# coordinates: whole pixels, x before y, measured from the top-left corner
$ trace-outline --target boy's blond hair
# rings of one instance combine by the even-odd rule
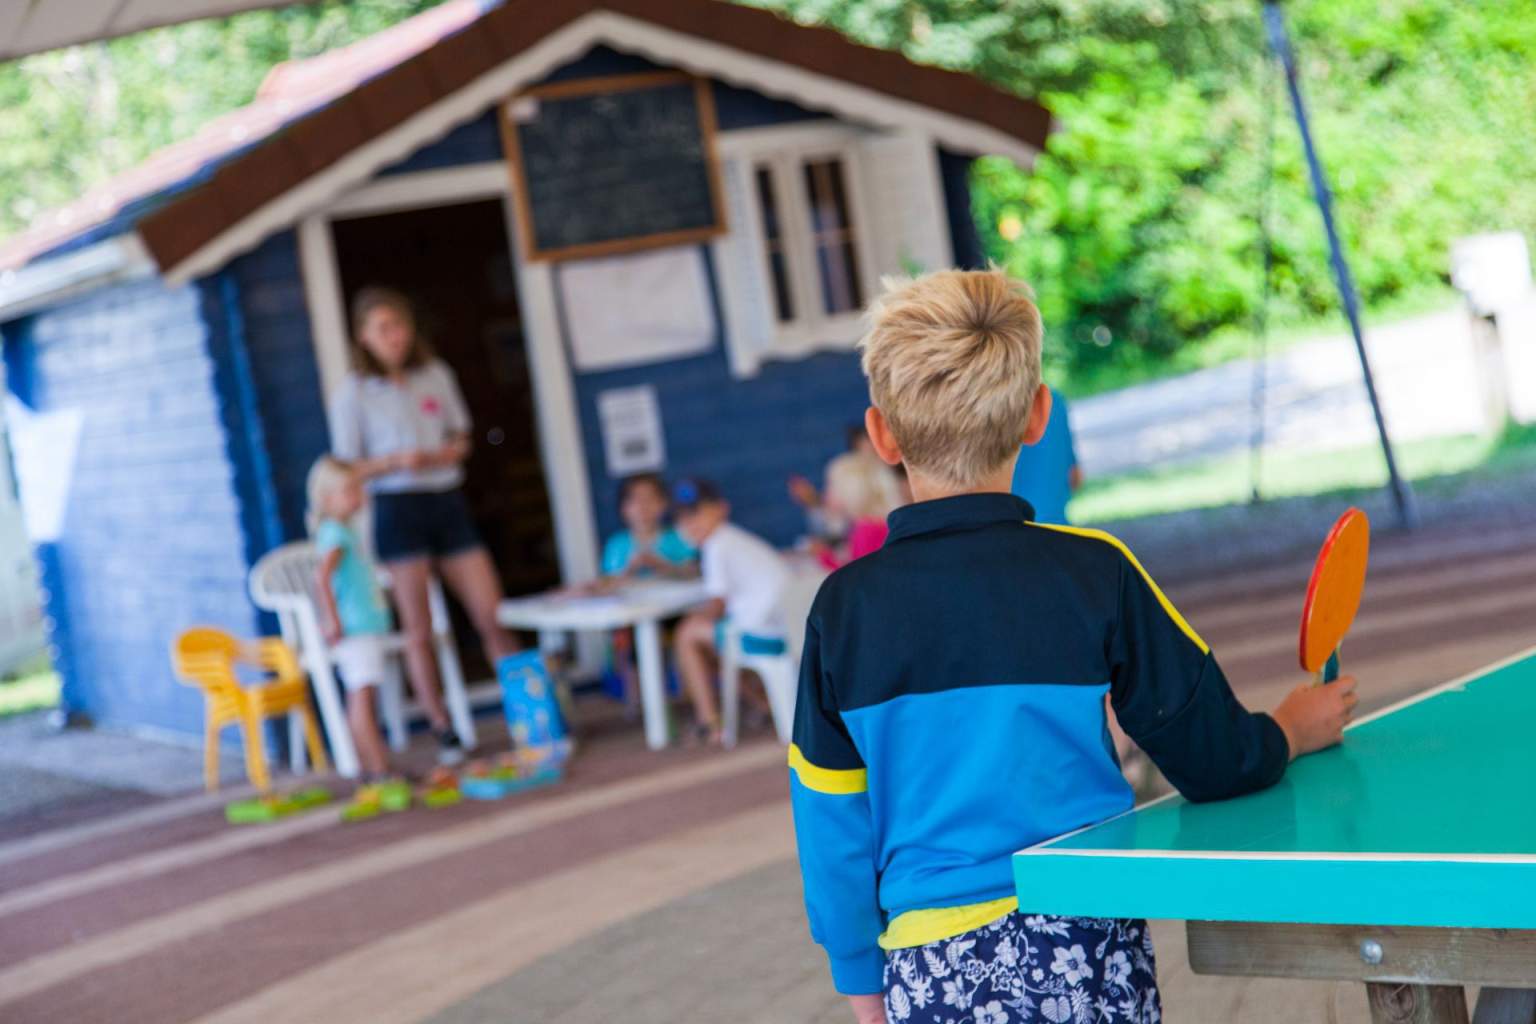
[[[869,306],[869,330],[861,341],[863,370],[869,381],[871,402],[882,412],[910,469],[953,485],[965,486],[984,478],[1017,453],[1041,379],[1042,320],[1026,286],[996,269],[982,271],[940,271],[913,279],[887,279],[885,291]]]

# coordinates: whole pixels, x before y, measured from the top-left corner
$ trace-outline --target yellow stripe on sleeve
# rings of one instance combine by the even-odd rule
[[[1117,538],[1101,530],[1061,525],[1030,522],[1031,526],[1100,540],[1110,544],[1119,550],[1142,576],[1164,610],[1180,630],[1193,641],[1203,654],[1209,654],[1209,645],[1200,637],[1166,596],[1127,546]]]
[[[796,774],[802,785],[816,792],[832,795],[846,795],[867,792],[867,769],[828,769],[817,766],[808,761],[796,745],[791,744],[788,749],[788,765]]]

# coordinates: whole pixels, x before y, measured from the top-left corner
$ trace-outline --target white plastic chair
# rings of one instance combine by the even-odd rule
[[[334,654],[321,629],[314,592],[320,558],[311,543],[302,541],[285,544],[262,556],[251,569],[248,582],[252,600],[260,608],[277,614],[282,638],[297,649],[314,686],[326,734],[339,774],[355,778],[359,768],[334,668]],[[473,749],[477,739],[468,695],[441,586],[435,578],[430,583],[429,602],[435,648],[443,687],[443,696],[454,729],[465,749]],[[407,714],[420,714],[415,705],[406,703],[398,657],[389,659],[389,676],[380,683],[381,714],[391,749],[403,750],[408,743]],[[303,745],[290,740],[294,771],[302,771],[304,764]],[[403,634],[393,632],[385,640],[394,654],[402,652],[405,641]]]
[[[806,617],[826,573],[819,568],[793,566],[779,603],[783,620],[788,626],[784,652],[777,654],[748,654],[742,651],[740,629],[727,622],[721,661],[722,741],[727,748],[735,746],[738,738],[740,714],[740,674],[742,670],[751,670],[762,681],[780,744],[787,745],[791,742]]]

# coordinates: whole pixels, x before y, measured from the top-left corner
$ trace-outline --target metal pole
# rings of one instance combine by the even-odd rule
[[[1330,193],[1324,171],[1313,142],[1293,56],[1280,4],[1274,0],[1265,0],[1263,11],[1270,46],[1282,66],[1308,164],[1314,195],[1321,214],[1329,246],[1333,271],[1361,364],[1365,384],[1386,462],[1400,525],[1409,528],[1417,526],[1419,519],[1413,493],[1408,483],[1399,473],[1381,408],[1363,339],[1356,294],[1351,275],[1333,220]]]
[[[1264,103],[1264,168],[1258,215],[1262,268],[1261,300],[1255,320],[1256,355],[1254,359],[1250,401],[1250,499],[1255,505],[1262,500],[1261,480],[1265,427],[1268,346],[1267,341],[1268,311],[1271,299],[1273,270],[1273,247],[1270,232],[1271,197],[1273,188],[1276,106],[1274,76],[1267,58],[1262,64]]]

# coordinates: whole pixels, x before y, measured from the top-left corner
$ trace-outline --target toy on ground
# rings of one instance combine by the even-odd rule
[[[352,801],[342,813],[342,821],[356,821],[370,819],[382,813],[396,813],[404,811],[410,807],[412,795],[410,786],[401,779],[389,779],[381,782],[363,785],[355,793]]]
[[[546,763],[541,759],[530,758],[517,751],[500,755],[494,761],[476,760],[468,765],[460,782],[460,791],[464,797],[476,800],[498,800],[522,791],[560,781],[562,773],[559,767]]]
[[[1302,612],[1299,634],[1299,658],[1302,669],[1313,674],[1316,683],[1330,683],[1339,676],[1339,648],[1357,613],[1363,592],[1369,555],[1370,529],[1366,513],[1351,506],[1334,524],[1320,550],[1309,582]]]
[[[463,797],[458,777],[452,769],[440,765],[432,770],[418,791],[418,795],[424,805],[430,809],[435,809],[460,803]]]
[[[248,824],[268,822],[331,802],[332,794],[323,787],[314,786],[285,794],[267,794],[251,799],[234,801],[225,806],[226,821],[231,824]]]
[[[527,651],[503,657],[497,664],[497,674],[503,693],[504,707],[510,733],[517,751],[516,764],[526,774],[553,773],[558,777],[572,752],[572,746],[551,675],[539,651]]]

